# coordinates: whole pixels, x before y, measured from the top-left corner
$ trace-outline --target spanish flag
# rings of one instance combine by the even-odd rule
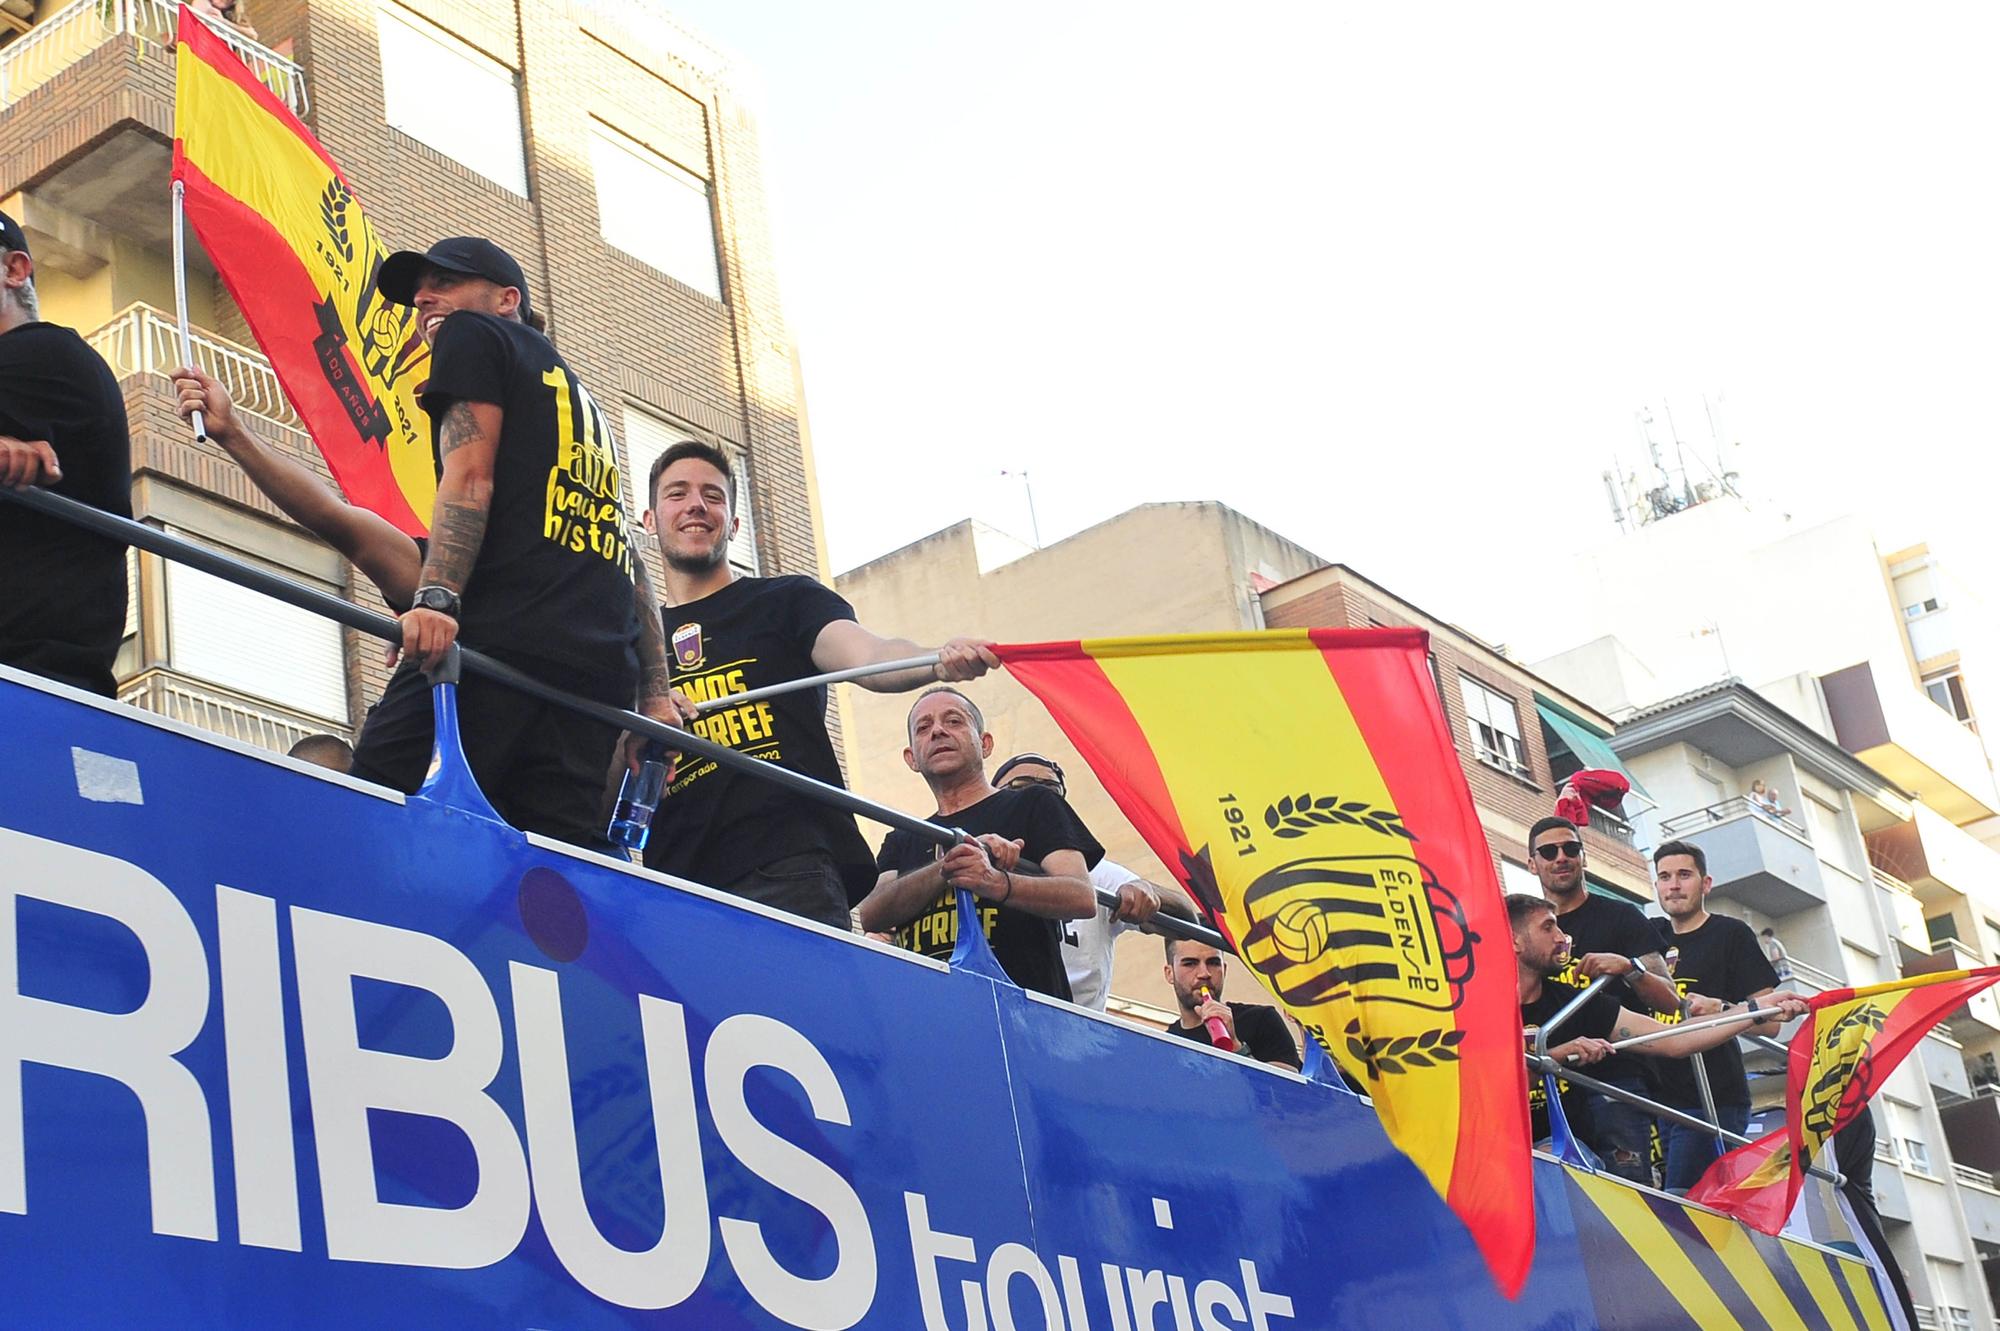
[[[251,74],[218,35],[182,5],[179,22],[173,179],[184,186],[187,216],[347,497],[413,536],[426,533],[437,483],[427,420],[416,402],[416,387],[428,377],[429,350],[418,335],[414,310],[387,302],[375,285],[386,250],[339,169],[297,117]]]
[[[1945,972],[1861,988],[1828,991],[1812,998],[1806,1017],[1791,1041],[1788,1061],[1786,1126],[1718,1158],[1687,1196],[1774,1236],[1782,1230],[1803,1184],[1804,1172],[1824,1142],[1866,1108],[1869,1099],[1920,1040],[1939,1020],[2000,979],[2000,966]]]
[[[1495,870],[1426,663],[1427,636],[1418,630],[1307,630],[997,646],[1009,672],[1042,701],[1155,853],[1183,879],[1248,969],[1370,1093],[1387,1132],[1466,1224],[1502,1290],[1513,1297],[1532,1263],[1533,1222],[1526,1084],[1511,946]]]

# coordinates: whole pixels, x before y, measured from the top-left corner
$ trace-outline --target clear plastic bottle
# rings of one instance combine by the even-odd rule
[[[607,831],[608,838],[615,846],[642,852],[647,843],[651,822],[663,793],[668,769],[658,745],[648,745],[644,752],[645,757],[639,769],[625,774]]]

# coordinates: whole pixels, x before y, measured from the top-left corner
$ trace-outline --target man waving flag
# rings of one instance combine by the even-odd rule
[[[1311,630],[995,646],[1007,670],[1043,702],[1153,850],[1184,881],[1259,980],[1370,1094],[1392,1141],[1418,1165],[1469,1229],[1502,1291],[1517,1294],[1532,1260],[1533,1220],[1525,1073],[1511,949],[1496,873],[1426,667],[1426,635],[1417,630]]]
[[[375,512],[410,536],[426,533],[437,483],[427,421],[417,404],[416,387],[429,376],[429,351],[417,334],[414,309],[385,301],[376,284],[386,251],[336,164],[293,113],[252,75],[218,35],[183,5],[179,22],[173,180],[185,189],[187,216],[337,481],[353,503]]]
[[[1863,988],[1831,990],[1811,998],[1806,1018],[1790,1042],[1787,1083],[1787,1121],[1784,1127],[1718,1158],[1687,1195],[1770,1235],[1781,1232],[1803,1185],[1805,1168],[1833,1134],[1863,1112],[1875,1091],[1936,1022],[2000,979],[2000,966],[1971,970],[1943,972]]]

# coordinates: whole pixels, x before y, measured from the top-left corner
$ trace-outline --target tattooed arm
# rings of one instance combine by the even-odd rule
[[[437,586],[462,593],[484,538],[492,494],[494,469],[503,414],[498,405],[460,400],[451,403],[438,427],[438,451],[442,466],[432,518],[429,550],[419,580],[419,587]],[[425,670],[434,669],[454,642],[459,628],[456,617],[417,607],[402,615],[403,649]]]

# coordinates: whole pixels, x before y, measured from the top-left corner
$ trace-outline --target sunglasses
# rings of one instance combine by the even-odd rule
[[[1583,844],[1577,840],[1571,840],[1560,843],[1547,844],[1537,847],[1535,852],[1542,860],[1552,863],[1565,856],[1575,859],[1580,859],[1583,852]]]
[[[1006,789],[1021,789],[1031,786],[1044,786],[1062,792],[1066,789],[1060,780],[1023,775],[1007,780],[1001,788]]]

